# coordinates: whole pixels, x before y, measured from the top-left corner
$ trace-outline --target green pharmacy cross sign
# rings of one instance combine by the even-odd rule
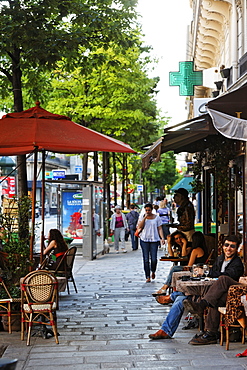
[[[169,72],[169,82],[170,86],[179,86],[179,95],[182,96],[193,96],[194,94],[194,86],[201,86],[203,83],[203,76],[202,71],[194,71],[194,64],[191,60],[186,62],[179,62],[179,72]]]

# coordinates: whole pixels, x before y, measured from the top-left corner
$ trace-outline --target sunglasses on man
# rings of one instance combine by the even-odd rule
[[[235,249],[237,246],[234,244],[232,244],[225,242],[223,246],[225,247],[229,247]]]

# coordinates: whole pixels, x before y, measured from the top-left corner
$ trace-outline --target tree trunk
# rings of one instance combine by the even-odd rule
[[[129,188],[128,186],[130,183],[129,177],[128,174],[128,167],[127,154],[125,155],[126,161],[126,170],[125,174],[126,176],[126,188],[125,186],[126,190],[126,206],[129,210],[130,204],[130,193],[128,192]]]
[[[12,64],[12,83],[14,99],[14,111],[19,112],[23,111],[22,86],[21,81],[20,58],[20,51],[15,45],[13,49]],[[18,168],[17,177],[17,193],[19,201],[23,196],[28,196],[27,174],[26,163],[26,155],[18,155],[17,158],[17,164]],[[19,238],[22,240],[27,240],[28,244],[29,236],[29,226],[28,213],[22,217],[24,217],[23,222],[19,223]]]
[[[124,209],[125,192],[126,176],[126,155],[127,154],[123,153],[123,158],[122,175],[122,205],[121,203],[122,209]]]
[[[117,203],[117,176],[116,161],[116,157],[115,152],[112,153],[113,163],[113,173],[114,189],[114,204],[116,207]]]
[[[103,176],[102,174],[103,182],[103,201],[105,205],[105,221],[104,238],[105,238],[107,233],[106,230],[110,231],[109,230],[110,222],[111,211],[110,213],[110,192],[109,173],[109,153],[103,152]]]
[[[82,180],[86,181],[87,180],[87,176],[88,162],[88,153],[84,153],[83,158],[83,169]]]
[[[22,87],[21,81],[20,58],[20,50],[14,46],[12,61],[12,83],[14,99],[14,111],[19,112],[23,111]],[[17,189],[19,198],[25,195],[28,195],[27,177],[26,164],[26,155],[17,156],[18,173],[17,178]]]
[[[98,164],[98,152],[94,152],[94,181],[98,181],[99,177]]]
[[[110,213],[111,208],[111,204],[110,199],[111,199],[110,194],[110,167],[109,154],[107,151],[106,156],[106,166],[107,178],[106,185],[107,203],[107,216],[108,220],[109,220],[111,216],[111,211]],[[110,220],[108,225],[109,226],[110,224]]]

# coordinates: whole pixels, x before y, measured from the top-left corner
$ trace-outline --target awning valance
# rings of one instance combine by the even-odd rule
[[[174,153],[187,152],[193,153],[205,149],[207,146],[207,139],[213,135],[219,135],[218,131],[213,126],[211,118],[209,114],[205,114],[186,121],[184,121],[175,125],[165,128],[164,135],[158,140],[149,148],[147,152],[142,155],[143,166],[143,170],[146,170],[153,162],[157,162],[160,158],[160,154],[169,151],[174,151]]]
[[[207,105],[209,113],[212,118],[213,123],[215,128],[224,136],[228,138],[238,140],[247,141],[247,102],[246,98],[247,94],[247,84],[245,84],[237,89],[231,92],[225,94],[215,99],[210,101]]]
[[[141,156],[142,160],[142,167],[143,171],[147,170],[153,162],[159,162],[160,160],[161,150],[161,146],[163,139],[163,137],[161,137],[152,145],[148,151]]]
[[[228,138],[233,139],[245,141],[247,141],[247,120],[242,119],[234,117],[224,113],[210,109],[208,109],[210,114],[212,118],[213,123],[216,129],[223,135]]]

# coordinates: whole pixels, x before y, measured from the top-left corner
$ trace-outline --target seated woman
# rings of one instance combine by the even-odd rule
[[[192,267],[195,264],[204,264],[208,257],[208,253],[206,247],[205,239],[203,234],[199,231],[196,231],[192,236],[192,246],[189,259],[188,266],[188,267]],[[163,290],[163,294],[159,290],[156,295],[154,292],[154,296],[158,295],[164,295],[164,290],[166,291],[169,286],[170,286],[172,279],[172,275],[174,271],[182,271],[186,269],[186,267],[182,266],[173,266],[167,278],[166,284],[161,288]],[[165,297],[160,297],[157,301],[163,305],[165,301]],[[175,269],[179,267],[181,269]],[[167,283],[168,281],[169,285]]]
[[[50,229],[48,237],[48,245],[44,251],[44,255],[50,255],[51,259],[53,262],[48,264],[48,269],[53,270],[57,267],[63,256],[66,252],[68,249],[68,247],[61,233],[58,229]],[[61,270],[63,270],[63,266],[61,266]]]
[[[167,236],[168,248],[168,252],[170,257],[175,257],[175,252],[177,256],[184,257],[189,256],[192,249],[192,243],[187,241],[187,237],[182,232],[177,230],[170,235]],[[183,270],[183,266],[188,264],[186,260],[186,262],[184,261],[185,262],[180,262],[180,266],[174,265],[171,269],[168,275],[165,283],[162,287],[162,288],[157,291],[152,296],[163,295],[167,292],[166,291],[170,286],[172,279],[172,275],[174,271],[178,272]]]

